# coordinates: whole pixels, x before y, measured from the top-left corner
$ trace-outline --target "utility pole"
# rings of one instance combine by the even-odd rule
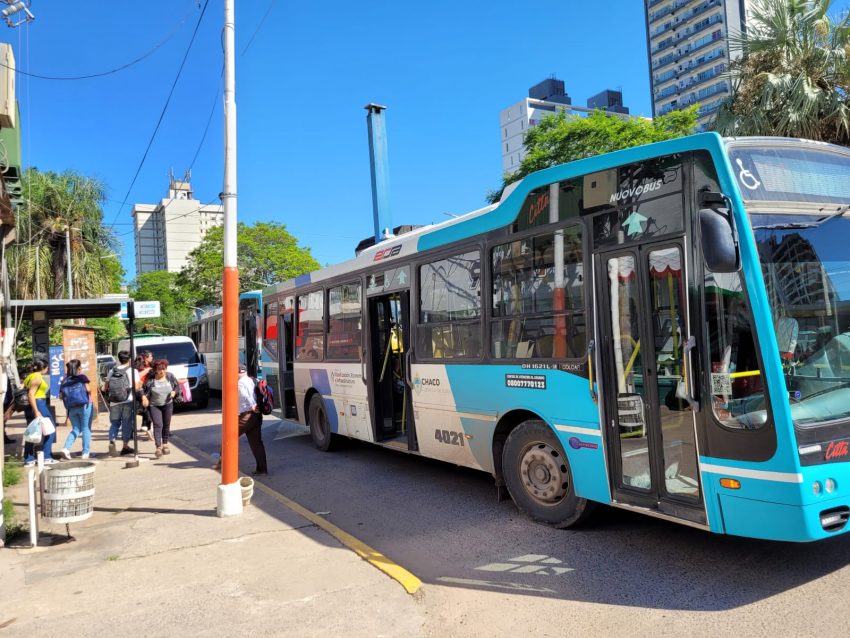
[[[10,295],[8,266],[6,260],[5,237],[0,237],[2,256],[0,260],[0,278],[2,278],[2,290],[5,307],[5,330],[0,341],[0,397],[4,397],[8,384],[8,375],[12,373],[11,364],[15,332],[9,305]],[[8,26],[13,28],[33,20],[34,16],[29,10],[29,1],[2,0],[0,16],[5,19]],[[5,547],[5,527],[0,520],[0,548]],[[0,475],[3,474],[5,453],[0,453]],[[24,15],[17,23],[10,17],[22,11]],[[4,487],[0,480],[0,505],[4,498]],[[3,413],[0,411],[0,430],[3,430]]]
[[[239,281],[237,263],[237,190],[236,165],[235,46],[234,0],[225,0],[224,48],[225,66],[224,91],[224,115],[225,121],[224,150],[224,189],[221,195],[224,211],[223,326],[224,335],[222,361],[222,477],[217,493],[217,514],[220,518],[242,514],[241,489],[238,482],[238,313]]]

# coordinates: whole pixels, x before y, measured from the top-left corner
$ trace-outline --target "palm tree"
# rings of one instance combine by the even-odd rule
[[[16,223],[17,241],[11,252],[10,277],[13,297],[24,299],[35,298],[39,292],[42,298],[62,298],[68,296],[66,275],[68,259],[66,244],[66,228],[69,232],[72,260],[73,297],[80,298],[99,296],[108,292],[114,292],[123,274],[115,254],[116,240],[111,230],[104,227],[101,204],[105,198],[105,187],[97,180],[69,170],[62,173],[44,172],[31,168],[25,172],[22,187],[26,199]]]
[[[718,111],[713,128],[724,135],[775,135],[806,138],[843,144],[850,142],[850,11],[833,19],[832,0],[754,0],[746,34],[730,36],[732,47],[741,50],[741,58],[732,63],[733,91]]]

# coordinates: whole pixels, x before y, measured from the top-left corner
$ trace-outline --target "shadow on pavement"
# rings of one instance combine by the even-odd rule
[[[263,430],[271,474],[260,481],[310,510],[318,513],[418,576],[424,583],[567,600],[668,610],[719,611],[738,608],[815,581],[850,564],[850,537],[842,536],[812,544],[794,544],[754,540],[714,534],[603,506],[584,528],[557,531],[534,523],[523,516],[511,502],[497,502],[493,479],[487,474],[354,441],[346,442],[338,452],[329,454],[316,451],[309,436],[277,435],[279,421],[267,419]],[[175,434],[210,455],[219,451],[220,415],[214,402],[203,416],[195,412],[194,425],[181,427],[178,418]],[[240,467],[246,474],[255,468],[244,437],[240,439]]]

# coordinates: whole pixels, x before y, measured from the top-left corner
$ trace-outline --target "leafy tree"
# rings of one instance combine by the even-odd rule
[[[105,198],[105,188],[99,181],[70,170],[61,173],[44,172],[32,167],[24,172],[22,185],[26,201],[21,211],[16,216],[17,243],[10,251],[11,284],[13,297],[24,299],[34,298],[39,290],[43,298],[67,298],[66,277],[68,259],[65,232],[69,228],[71,252],[72,276],[75,298],[90,298],[118,290],[124,273],[116,254],[117,244],[113,233],[103,225],[102,203]]]
[[[309,248],[299,246],[297,239],[288,232],[284,224],[272,222],[258,222],[251,226],[239,223],[237,233],[237,249],[240,284],[240,290],[244,291],[254,289],[292,278],[319,268],[319,263],[311,256]],[[221,304],[221,286],[223,270],[223,227],[215,227],[208,231],[200,245],[190,253],[188,263],[180,273],[179,284],[200,304]]]
[[[536,126],[528,130],[524,140],[527,152],[517,171],[505,175],[500,189],[488,193],[487,198],[490,203],[498,202],[502,192],[506,186],[523,178],[529,174],[548,167],[613,151],[688,135],[696,132],[697,110],[696,105],[685,110],[672,112],[652,120],[640,118],[624,119],[597,110],[586,117],[568,115],[563,111],[545,118]]]
[[[152,300],[160,301],[160,317],[152,321],[151,327],[155,330],[160,330],[171,333],[184,334],[188,324],[191,319],[193,306],[197,304],[192,292],[181,286],[178,274],[166,271],[153,271],[140,274],[129,286],[129,293],[135,299],[147,301]]]
[[[741,35],[733,44],[741,50],[742,56],[732,64],[731,70],[736,79],[732,92],[719,109],[712,127],[724,135],[775,135],[806,138],[843,144],[850,142],[850,11],[835,19],[831,18],[833,0],[757,0],[752,6],[746,34]]]

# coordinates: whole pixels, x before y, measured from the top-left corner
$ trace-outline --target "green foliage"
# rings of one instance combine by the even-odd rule
[[[2,501],[2,514],[6,540],[8,541],[24,531],[24,528],[22,524],[16,520],[14,512],[14,503],[9,499],[7,498]]]
[[[22,465],[18,462],[12,461],[6,458],[3,468],[3,487],[9,487],[15,485],[21,480],[22,474]]]
[[[120,262],[115,254],[118,246],[114,235],[103,223],[102,203],[105,198],[105,188],[99,181],[70,170],[61,173],[42,172],[35,168],[25,170],[22,182],[25,204],[16,216],[17,243],[10,251],[10,262],[12,297],[22,299],[34,298],[40,288],[41,298],[64,298],[68,296],[66,288],[67,256],[65,230],[69,227],[74,298],[88,298],[118,291],[124,274]]]
[[[107,318],[91,319],[85,321],[87,325],[95,328],[95,335],[96,347],[98,352],[108,352],[112,342],[127,336],[126,326],[124,321],[117,317],[111,317]]]
[[[145,301],[156,300],[160,301],[161,316],[150,325],[151,331],[179,334],[184,334],[192,315],[192,306],[198,305],[194,291],[185,287],[180,283],[178,274],[165,271],[154,271],[140,274],[129,286],[130,295],[135,299]]]
[[[258,222],[251,226],[239,223],[237,234],[237,247],[240,287],[241,291],[256,289],[318,269],[321,265],[311,256],[309,248],[299,246],[296,238],[287,232],[285,225],[273,222]],[[215,227],[208,231],[200,245],[190,253],[188,263],[181,272],[178,280],[179,286],[189,294],[197,306],[221,303],[221,288],[223,269],[223,227]]]
[[[568,115],[562,111],[545,118],[536,126],[528,130],[524,140],[527,153],[516,172],[504,175],[501,189],[488,193],[487,198],[490,203],[497,202],[506,186],[536,171],[556,165],[626,148],[680,137],[696,132],[697,107],[693,106],[681,111],[675,111],[652,120],[640,118],[623,119],[598,110],[586,117]]]
[[[731,95],[722,103],[712,127],[723,135],[772,135],[807,138],[847,145],[850,141],[850,18],[850,11],[833,20],[832,0],[758,0],[752,4],[747,33],[740,36],[733,43],[743,55],[731,65],[736,80]]]

